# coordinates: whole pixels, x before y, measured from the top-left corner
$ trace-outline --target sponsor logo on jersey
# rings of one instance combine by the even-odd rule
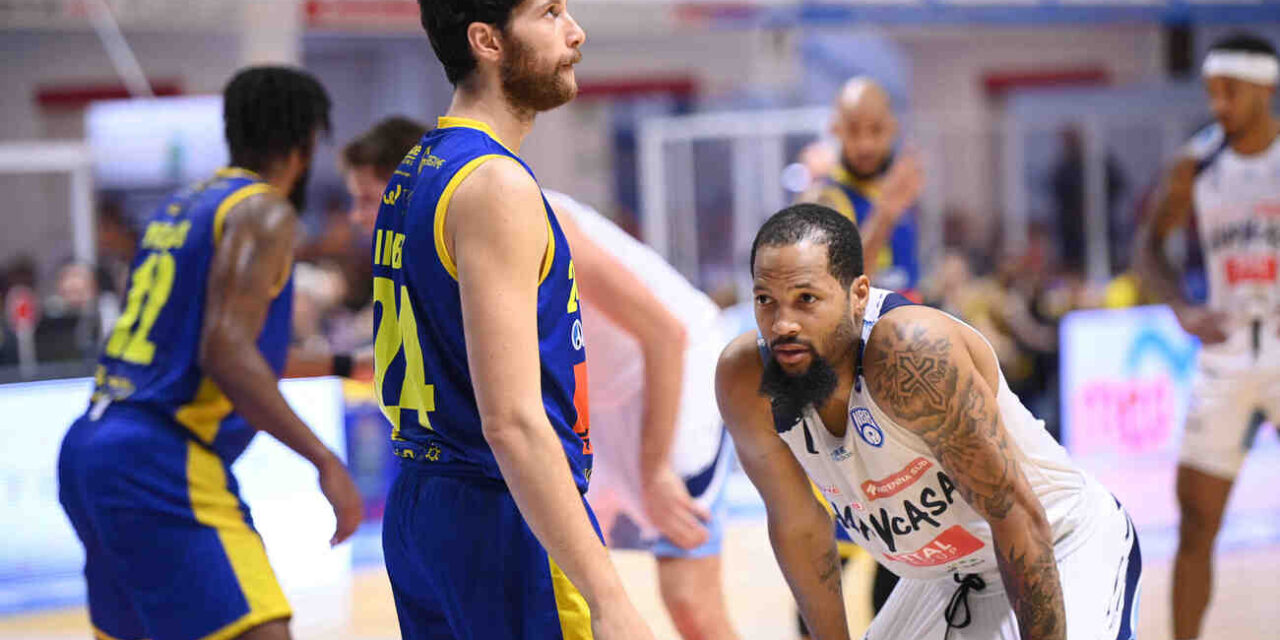
[[[861,509],[855,509],[853,504],[840,505],[832,503],[836,518],[851,536],[856,532],[869,542],[877,538],[890,553],[898,552],[898,538],[911,535],[926,527],[937,529],[942,527],[939,517],[946,513],[956,501],[957,487],[945,473],[938,471],[934,476],[936,487],[932,482],[922,488],[918,494],[914,492],[907,497],[874,511],[865,512]],[[888,507],[895,509],[892,514]]]
[[[432,148],[427,146],[423,156],[419,162],[418,169],[418,173],[421,173],[426,166],[434,169],[438,169],[442,167],[444,163],[443,159],[431,154]]]
[[[572,345],[575,350],[580,350],[584,347],[583,329],[581,319],[576,319],[572,327],[571,336]]]
[[[877,480],[868,480],[860,486],[869,501],[891,497],[918,481],[928,469],[932,467],[933,463],[922,457],[918,457],[901,470],[883,479]]]
[[[841,494],[840,490],[837,486],[833,485],[824,485],[815,481],[815,485],[824,493],[830,495],[837,496]]]
[[[883,446],[884,440],[884,433],[868,409],[861,407],[857,407],[850,411],[850,418],[862,440],[872,446],[878,448]]]
[[[1227,249],[1256,247],[1256,243],[1263,243],[1267,247],[1273,249],[1280,249],[1280,225],[1276,224],[1274,220],[1247,219],[1242,221],[1215,226],[1209,234],[1209,248],[1215,252]]]
[[[1274,255],[1239,255],[1226,258],[1225,267],[1227,282],[1232,285],[1244,283],[1254,283],[1267,284],[1275,282],[1277,278],[1277,261]]]
[[[915,551],[899,554],[885,554],[887,559],[904,563],[917,567],[931,567],[946,564],[973,553],[984,547],[983,542],[961,526],[954,525],[943,532],[928,543]]]
[[[842,445],[831,452],[831,457],[833,461],[840,462],[846,460],[852,456],[852,453],[844,446]]]

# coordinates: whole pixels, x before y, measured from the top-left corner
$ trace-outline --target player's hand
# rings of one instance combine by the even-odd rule
[[[1170,171],[1168,177],[1168,189],[1169,197],[1179,202],[1188,203],[1192,202],[1195,177],[1196,173],[1196,162],[1183,161],[1176,164]]]
[[[876,203],[877,215],[882,214],[888,217],[887,222],[896,224],[897,220],[919,199],[923,188],[924,180],[923,167],[918,155],[913,151],[909,151],[894,160],[880,185],[880,195]]]
[[[1219,344],[1228,340],[1224,329],[1226,318],[1225,314],[1211,310],[1203,306],[1189,306],[1191,307],[1175,308],[1177,318],[1184,331],[1197,337],[1205,345]]]
[[[335,546],[349,538],[358,527],[362,520],[363,514],[362,498],[344,463],[335,455],[331,455],[318,465],[320,489],[333,508],[337,524],[335,532],[330,541],[331,546]]]
[[[624,596],[615,602],[596,603],[591,610],[591,625],[593,637],[597,640],[653,640],[653,635],[647,624],[631,602]]]
[[[704,523],[710,521],[711,515],[706,508],[696,503],[690,495],[683,481],[668,467],[664,467],[651,478],[645,480],[643,488],[643,499],[647,517],[660,533],[677,546],[684,549],[693,549],[709,541],[710,533]]]

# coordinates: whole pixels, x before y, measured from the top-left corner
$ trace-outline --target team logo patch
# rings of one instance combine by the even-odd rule
[[[581,350],[584,345],[583,330],[581,321],[580,319],[575,321],[572,327],[571,336],[572,344],[575,350]]]
[[[882,430],[875,420],[870,411],[866,408],[858,407],[850,411],[850,418],[854,424],[861,439],[868,444],[877,448],[882,447],[884,440],[884,435]]]

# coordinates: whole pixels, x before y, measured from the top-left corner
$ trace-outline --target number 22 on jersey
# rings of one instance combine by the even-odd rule
[[[171,293],[176,269],[174,256],[166,251],[157,251],[150,254],[133,272],[126,307],[116,323],[105,348],[106,355],[132,364],[147,365],[153,361],[156,347],[148,336]]]

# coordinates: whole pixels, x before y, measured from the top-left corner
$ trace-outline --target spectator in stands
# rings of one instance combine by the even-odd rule
[[[1058,256],[1064,270],[1076,273],[1084,273],[1087,256],[1086,227],[1086,169],[1081,135],[1077,127],[1071,126],[1060,131],[1061,155],[1052,171],[1050,182],[1050,190],[1055,207],[1056,245]],[[1128,254],[1129,243],[1120,236],[1128,227],[1117,208],[1127,187],[1125,174],[1113,154],[1105,153],[1105,199],[1108,245],[1112,264],[1120,266],[1120,257]]]

